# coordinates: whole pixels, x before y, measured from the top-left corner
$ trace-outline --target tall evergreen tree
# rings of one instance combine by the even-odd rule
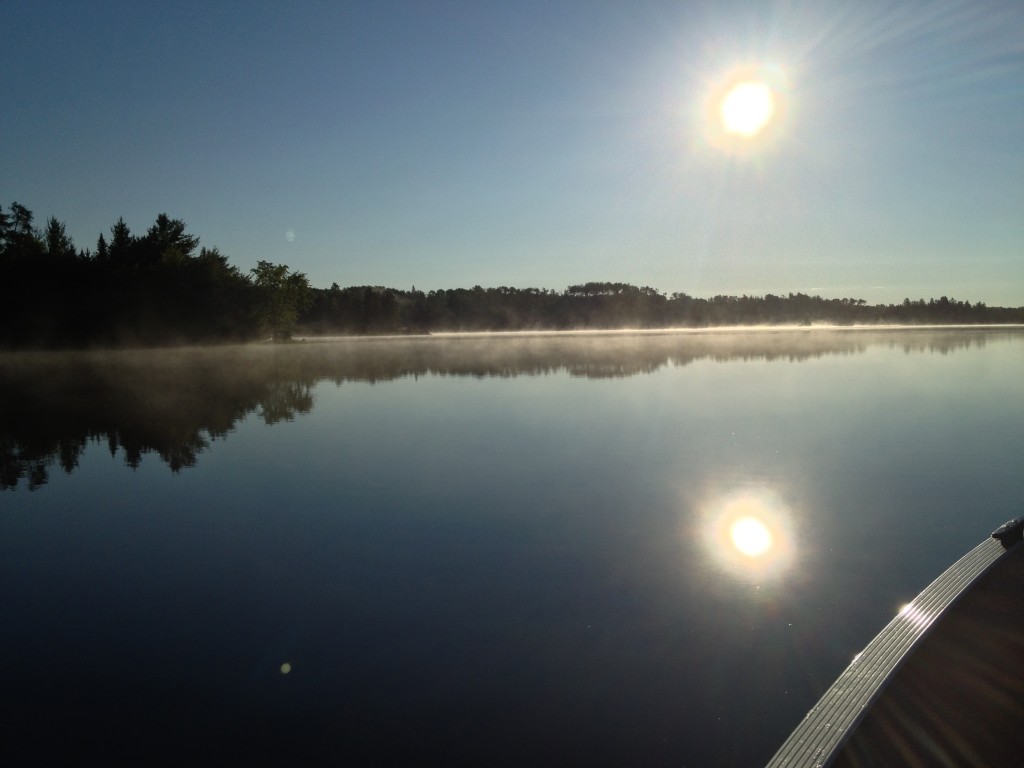
[[[111,230],[111,238],[109,246],[109,254],[110,260],[115,266],[122,267],[129,266],[132,259],[132,250],[135,243],[135,239],[123,218],[119,218]]]
[[[48,219],[44,235],[44,241],[47,256],[52,260],[60,260],[69,261],[77,258],[77,252],[71,239],[66,233],[65,225],[54,217]]]
[[[105,264],[109,262],[110,256],[108,246],[103,234],[101,233],[98,238],[96,249],[96,259],[98,263]]]
[[[186,225],[181,219],[172,219],[165,213],[161,213],[142,239],[142,245],[146,252],[146,260],[152,262],[181,263],[192,257],[199,242],[199,237],[186,234]]]

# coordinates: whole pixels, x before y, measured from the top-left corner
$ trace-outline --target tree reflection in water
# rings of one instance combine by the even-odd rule
[[[697,361],[803,361],[828,355],[858,355],[873,346],[903,347],[906,352],[949,352],[983,344],[1006,330],[784,330],[627,333],[473,335],[400,338],[362,338],[294,344],[96,352],[0,354],[0,488],[11,489],[23,481],[31,491],[45,484],[54,465],[72,473],[89,443],[104,442],[113,456],[121,450],[126,465],[136,469],[146,453],[156,453],[174,473],[194,465],[213,440],[226,437],[241,420],[254,413],[269,426],[313,411],[315,386],[320,382],[375,382],[430,375],[485,377],[508,377],[559,373],[588,378],[615,378],[651,373],[665,366],[684,366]]]

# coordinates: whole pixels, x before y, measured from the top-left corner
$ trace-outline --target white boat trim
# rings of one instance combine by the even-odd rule
[[[940,617],[995,565],[1016,550],[1016,557],[1024,553],[1021,535],[1024,530],[1024,517],[1008,522],[950,567],[908,605],[869,643],[825,693],[770,761],[766,768],[823,768],[832,764],[871,708],[884,693],[888,685],[920,642],[931,632]]]

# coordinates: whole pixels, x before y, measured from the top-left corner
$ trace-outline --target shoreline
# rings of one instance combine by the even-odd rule
[[[704,327],[675,327],[651,329],[600,329],[489,331],[440,331],[424,333],[406,334],[296,335],[291,342],[311,343],[336,341],[489,338],[636,336],[724,334],[735,333],[792,333],[885,331],[890,332],[909,331],[966,330],[1024,330],[1024,323],[1009,324],[862,324],[846,325],[824,324],[800,325],[739,325]],[[274,342],[260,341],[255,344],[270,344]]]

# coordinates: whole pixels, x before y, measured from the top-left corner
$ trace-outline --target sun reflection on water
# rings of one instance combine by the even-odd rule
[[[792,514],[776,493],[768,489],[745,489],[717,497],[705,506],[702,533],[707,551],[720,568],[738,576],[748,576],[761,579],[779,576],[791,567],[795,556],[795,540],[792,528]]]

